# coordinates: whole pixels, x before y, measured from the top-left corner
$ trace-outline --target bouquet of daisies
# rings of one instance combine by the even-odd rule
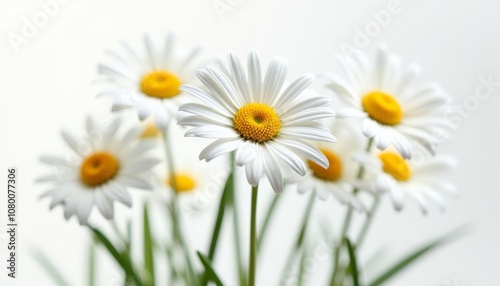
[[[339,201],[338,207],[345,208],[345,216],[339,231],[333,232],[333,225],[322,225],[326,233],[333,233],[329,276],[324,278],[328,285],[381,285],[428,252],[463,234],[460,229],[427,244],[375,275],[367,275],[359,257],[381,201],[389,199],[398,211],[412,200],[425,214],[432,204],[444,210],[446,197],[455,196],[455,188],[446,178],[457,162],[449,156],[436,154],[439,143],[449,136],[451,124],[447,119],[450,110],[450,97],[435,83],[416,84],[419,69],[415,66],[404,67],[399,57],[388,53],[382,45],[372,58],[361,52],[337,57],[346,74],[305,74],[295,79],[287,78],[288,62],[276,56],[263,68],[257,52],[249,51],[245,62],[229,51],[226,61],[202,56],[201,49],[183,50],[175,42],[171,32],[163,45],[157,45],[152,37],[145,35],[142,48],[138,49],[125,42],[115,51],[107,51],[105,60],[98,67],[100,82],[106,86],[98,95],[112,101],[112,114],[103,119],[88,117],[85,122],[85,134],[82,138],[65,131],[61,135],[71,151],[65,156],[43,155],[40,160],[52,168],[52,172],[38,179],[52,185],[42,196],[51,199],[50,208],[62,206],[66,220],[75,217],[82,226],[87,227],[93,238],[89,258],[89,285],[95,285],[95,246],[101,246],[123,271],[125,285],[180,285],[203,286],[208,284],[254,286],[259,275],[257,262],[271,218],[278,215],[276,207],[287,202],[281,198],[283,190],[308,197],[304,214],[296,234],[279,237],[293,242],[285,265],[277,267],[276,277],[260,277],[258,285],[307,285],[306,264],[311,245],[318,241],[307,232],[320,221],[311,215],[314,205],[330,198]],[[193,249],[187,242],[186,229],[190,228],[184,198],[209,187],[201,178],[218,168],[223,170],[219,184],[215,184],[218,206],[212,225],[203,230],[209,243],[205,249]],[[115,214],[115,201],[129,207],[139,202],[128,191],[138,189],[154,191],[145,195],[142,209],[133,208],[128,212],[139,212],[141,219],[129,219],[122,228]],[[235,257],[216,256],[223,223],[231,221]],[[251,192],[248,231],[249,237],[242,238],[237,198],[244,192]],[[235,264],[235,283],[220,275],[214,261],[219,265]],[[258,195],[263,192],[275,192],[271,203],[264,209],[258,206]],[[201,137],[205,148],[195,155],[188,142],[197,141],[191,137]],[[69,284],[62,273],[44,264],[59,284]],[[185,166],[192,157],[209,167],[196,171]],[[350,230],[354,214],[363,220],[357,232]],[[89,216],[96,209],[108,222],[100,224]],[[132,240],[136,229],[141,229],[140,241]],[[131,251],[138,246],[142,247],[139,258]],[[312,84],[321,85],[321,94],[313,90]],[[182,127],[185,139],[174,131]],[[212,160],[222,162],[224,168],[217,167]],[[159,266],[158,260],[166,261],[167,266]],[[266,244],[278,243],[268,238]],[[257,221],[259,211],[264,219]],[[292,269],[299,269],[291,276]]]

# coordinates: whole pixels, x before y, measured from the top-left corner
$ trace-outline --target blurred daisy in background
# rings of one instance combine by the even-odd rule
[[[219,68],[210,66],[197,71],[197,75],[209,92],[187,84],[180,88],[203,103],[188,103],[181,106],[179,110],[190,114],[179,121],[180,125],[194,127],[186,132],[186,136],[190,136],[217,139],[200,153],[199,159],[209,161],[225,153],[236,151],[236,165],[245,166],[247,181],[255,187],[265,173],[274,191],[280,193],[283,189],[283,176],[276,159],[279,159],[300,175],[306,175],[306,166],[301,157],[306,158],[325,168],[328,168],[328,159],[315,147],[304,140],[325,141],[332,142],[336,140],[329,130],[316,120],[335,116],[330,106],[331,99],[323,97],[310,97],[298,100],[298,96],[313,82],[314,78],[311,74],[303,75],[284,88],[284,83],[287,73],[287,62],[277,57],[271,61],[263,79],[258,55],[251,50],[248,55],[248,76],[245,72],[238,58],[233,53],[227,53],[230,70],[230,78]]]
[[[175,192],[179,200],[181,209],[185,212],[185,216],[199,213],[206,209],[211,205],[219,201],[221,193],[224,188],[227,179],[229,175],[229,169],[225,169],[219,164],[206,164],[198,160],[196,155],[192,156],[194,152],[177,152],[174,156],[177,162],[175,171],[173,175],[167,172],[160,178],[162,185],[167,188],[169,192]]]
[[[294,174],[289,177],[287,181],[292,184],[297,184],[297,189],[299,193],[304,193],[310,191],[315,191],[320,199],[325,200],[332,194],[342,203],[352,205],[356,210],[361,211],[365,209],[362,204],[353,193],[354,188],[358,188],[362,184],[357,184],[360,164],[352,158],[354,155],[364,151],[363,138],[360,134],[356,134],[350,126],[343,123],[336,122],[333,126],[332,130],[340,143],[320,143],[316,144],[321,152],[325,155],[329,162],[329,167],[325,169],[314,162],[309,160],[306,161],[307,171],[304,177]]]
[[[407,69],[402,69],[400,57],[393,55],[388,55],[384,47],[379,47],[374,61],[370,61],[366,55],[360,52],[348,57],[338,57],[347,73],[347,80],[335,75],[330,75],[327,87],[335,92],[346,107],[337,111],[337,118],[353,117],[362,119],[362,130],[365,136],[372,138],[379,149],[383,150],[392,145],[406,158],[412,158],[412,143],[433,154],[437,139],[433,132],[437,129],[445,133],[452,126],[445,116],[449,110],[450,97],[435,83],[416,85],[414,81],[418,73],[418,68],[414,65]]]
[[[41,157],[40,161],[58,170],[58,174],[51,174],[39,178],[37,182],[49,182],[53,184],[50,190],[44,193],[41,197],[51,197],[52,201],[50,205],[51,209],[60,204],[64,206],[64,215],[67,219],[76,214],[81,225],[86,224],[92,209],[95,205],[106,219],[112,219],[114,212],[114,200],[130,207],[133,203],[127,188],[135,188],[147,190],[151,190],[153,186],[150,182],[151,176],[150,170],[161,161],[151,157],[147,153],[156,145],[153,140],[137,141],[142,129],[138,127],[129,130],[119,136],[121,120],[116,117],[104,128],[91,117],[88,117],[86,123],[86,137],[78,138],[63,130],[62,136],[73,152],[70,156],[59,156],[45,155]]]
[[[417,202],[423,213],[427,213],[431,203],[436,204],[441,210],[445,210],[444,193],[452,196],[456,194],[456,187],[450,183],[447,177],[455,167],[457,163],[453,157],[444,155],[440,155],[433,157],[428,157],[423,161],[412,163],[412,161],[404,159],[396,150],[390,149],[382,152],[378,152],[374,155],[364,154],[360,154],[356,155],[356,159],[362,163],[366,170],[366,176],[375,178],[375,187],[376,195],[382,193],[388,193],[390,196],[396,209],[399,210],[403,207],[406,199],[410,198]]]
[[[122,52],[107,51],[108,60],[99,64],[98,71],[104,81],[108,83],[112,88],[98,94],[100,96],[111,97],[113,101],[112,111],[117,111],[133,107],[137,108],[138,114],[141,120],[152,116],[157,127],[162,130],[166,129],[168,123],[175,115],[179,105],[182,101],[182,93],[179,88],[182,84],[191,83],[195,80],[194,71],[200,63],[200,48],[198,47],[187,53],[176,46],[174,33],[169,33],[165,40],[165,45],[157,50],[152,38],[148,34],[144,34],[144,46],[141,53],[137,53],[127,42],[122,42]]]
[[[160,139],[162,135],[162,130],[158,129],[158,128],[152,119],[147,119],[141,123],[142,131],[140,134],[139,138],[145,140],[152,139]]]

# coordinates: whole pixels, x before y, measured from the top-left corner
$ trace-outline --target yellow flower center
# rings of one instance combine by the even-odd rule
[[[145,94],[149,96],[162,99],[174,97],[180,93],[179,87],[182,84],[179,78],[174,74],[167,71],[162,70],[158,70],[149,73],[144,76],[140,84],[141,91]]]
[[[373,119],[382,124],[389,125],[395,125],[401,122],[403,114],[401,107],[397,100],[392,96],[384,92],[378,91],[374,91],[365,95],[362,99],[362,105],[364,109],[369,115]]]
[[[168,185],[174,188],[174,183],[176,192],[180,193],[184,193],[189,192],[195,189],[196,185],[196,181],[195,180],[192,176],[185,174],[175,174],[172,179],[172,177],[167,178],[166,183]]]
[[[406,181],[410,179],[412,171],[407,161],[404,160],[402,156],[396,153],[388,152],[384,152],[379,154],[379,158],[382,162],[384,172],[388,173],[392,176],[397,180],[402,181]]]
[[[312,170],[315,177],[325,180],[330,181],[334,181],[338,180],[342,176],[342,172],[343,168],[342,165],[342,161],[338,155],[331,151],[326,149],[320,148],[320,150],[325,156],[329,162],[329,168],[325,169],[319,165],[309,160],[307,161],[309,166]]]
[[[261,143],[272,139],[276,137],[280,131],[281,125],[280,117],[276,113],[273,108],[261,103],[250,103],[240,108],[236,113],[233,121],[234,123],[234,127],[241,135],[245,139]]]
[[[141,139],[154,138],[158,137],[159,136],[161,132],[156,126],[154,123],[148,123],[143,127],[143,131],[140,136]]]
[[[96,152],[85,158],[82,164],[80,170],[80,177],[83,183],[89,186],[97,186],[106,182],[114,177],[119,169],[119,165],[118,161],[115,156],[109,153],[105,152]]]

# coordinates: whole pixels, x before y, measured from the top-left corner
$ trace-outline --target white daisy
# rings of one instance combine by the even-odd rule
[[[326,97],[314,97],[298,98],[302,91],[308,87],[315,78],[311,75],[307,74],[294,81],[285,90],[283,87],[287,72],[287,62],[280,58],[275,58],[271,61],[263,80],[259,59],[256,53],[252,51],[248,53],[248,78],[240,62],[234,54],[228,53],[230,72],[229,76],[217,68],[208,66],[203,70],[198,70],[197,75],[209,92],[193,86],[184,86],[180,88],[204,103],[189,103],[181,106],[179,110],[192,114],[180,120],[178,124],[195,127],[187,131],[186,136],[193,136],[218,139],[201,152],[199,159],[209,161],[222,154],[236,150],[236,165],[245,166],[247,179],[251,185],[256,186],[264,173],[275,192],[282,192],[283,187],[281,171],[276,159],[280,159],[300,175],[305,175],[307,169],[300,155],[326,168],[328,168],[328,160],[320,151],[304,140],[335,141],[335,138],[328,129],[315,120],[334,116],[334,112],[329,108],[330,100]]]
[[[449,109],[450,97],[442,91],[438,84],[432,83],[416,86],[413,81],[419,72],[415,65],[406,70],[402,70],[400,58],[394,55],[388,55],[382,46],[378,51],[373,64],[368,60],[366,55],[360,52],[350,58],[338,57],[348,75],[347,80],[334,75],[330,75],[330,81],[327,87],[334,91],[348,107],[339,111],[337,115],[338,118],[349,117],[362,118],[362,129],[365,136],[372,138],[379,149],[384,150],[391,144],[406,158],[411,158],[412,152],[412,143],[423,149],[433,153],[438,138],[434,134],[437,128],[445,133],[451,126],[445,116]]]
[[[210,166],[198,160],[196,155],[192,158],[192,152],[176,152],[174,156],[176,164],[176,169],[173,175],[168,171],[163,177],[163,186],[167,188],[170,192],[176,191],[182,207],[181,208],[189,215],[198,213],[217,201],[218,197],[223,189],[229,174],[228,170],[223,169],[218,163],[215,167],[212,163]],[[173,187],[175,183],[175,188]]]
[[[136,106],[140,120],[153,116],[156,125],[162,130],[166,129],[169,121],[176,114],[178,107],[182,102],[182,94],[179,88],[182,84],[191,83],[195,78],[194,73],[199,56],[200,48],[196,48],[186,54],[176,48],[173,33],[169,33],[166,39],[165,45],[159,52],[154,49],[154,45],[150,36],[144,34],[144,49],[143,53],[138,53],[126,42],[122,42],[123,50],[120,54],[108,50],[109,60],[104,63],[99,64],[99,73],[103,76],[104,80],[112,84],[113,89],[100,93],[99,96],[110,97],[114,100],[112,110],[117,111]]]
[[[304,177],[290,176],[290,183],[297,183],[297,188],[300,194],[312,190],[316,192],[320,199],[326,200],[331,193],[342,203],[351,205],[356,209],[360,211],[364,209],[363,205],[360,202],[353,194],[353,189],[361,185],[357,184],[358,178],[359,164],[353,160],[353,155],[358,153],[363,150],[359,139],[353,134],[344,129],[340,131],[337,127],[334,131],[341,143],[337,144],[327,143],[320,143],[316,145],[329,161],[329,167],[326,169],[309,160],[307,162],[307,172]]]
[[[74,214],[78,217],[80,224],[86,224],[94,204],[106,219],[112,219],[114,211],[113,201],[118,201],[130,207],[132,203],[130,195],[126,188],[152,189],[148,176],[151,168],[161,161],[149,157],[145,154],[155,146],[155,142],[151,140],[137,140],[141,132],[141,127],[132,128],[121,136],[117,136],[122,121],[117,118],[104,128],[89,116],[86,122],[87,135],[80,140],[63,130],[62,136],[74,153],[64,157],[48,155],[42,156],[40,160],[59,172],[39,178],[37,182],[50,182],[55,185],[41,197],[52,197],[51,209],[60,204],[64,206],[64,215],[67,220]]]
[[[430,202],[435,203],[442,211],[445,208],[443,194],[455,195],[456,191],[455,186],[446,181],[446,177],[451,170],[456,166],[456,162],[453,157],[440,155],[433,157],[429,157],[424,161],[412,165],[411,161],[405,159],[398,153],[394,149],[376,153],[375,156],[366,154],[362,155],[356,155],[357,159],[365,166],[366,172],[366,176],[374,178],[375,186],[373,189],[379,193],[388,193],[390,196],[396,209],[399,210],[403,207],[406,198],[414,199],[418,204],[423,212],[427,213]]]
[[[353,156],[363,151],[364,148],[361,143],[364,138],[359,136],[350,129],[349,126],[341,125],[337,122],[332,130],[336,134],[339,144],[329,143],[318,143],[319,150],[325,155],[329,162],[329,167],[326,169],[307,159],[307,171],[305,176],[292,175],[289,179],[290,184],[297,183],[297,188],[299,193],[304,193],[312,190],[316,192],[319,198],[325,200],[332,194],[342,203],[351,205],[356,209],[360,211],[364,209],[363,205],[353,194],[353,190],[362,184],[357,184],[358,181],[359,163],[353,160]]]

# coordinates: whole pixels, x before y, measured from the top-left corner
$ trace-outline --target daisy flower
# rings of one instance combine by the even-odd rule
[[[145,154],[155,146],[155,142],[151,140],[137,140],[142,130],[138,128],[132,128],[121,136],[117,136],[122,122],[116,117],[105,129],[91,117],[87,117],[86,125],[87,137],[78,139],[66,131],[62,131],[62,136],[74,154],[63,157],[48,155],[42,156],[40,161],[60,171],[58,173],[44,176],[36,181],[41,182],[49,182],[53,184],[52,188],[41,196],[52,198],[51,209],[60,204],[64,206],[64,215],[67,219],[76,214],[81,225],[86,224],[92,209],[95,205],[106,219],[112,219],[114,211],[114,200],[130,207],[132,203],[128,188],[135,188],[151,190],[152,186],[147,178],[151,168],[161,161],[150,157]]]
[[[178,107],[182,102],[182,93],[179,88],[183,84],[192,82],[195,78],[194,74],[195,66],[198,61],[200,48],[197,48],[186,54],[176,48],[174,34],[169,32],[164,45],[159,52],[154,49],[154,45],[150,36],[144,34],[144,48],[142,53],[138,53],[126,42],[122,42],[123,48],[121,53],[108,51],[109,58],[106,62],[99,64],[98,71],[104,80],[112,84],[113,89],[99,93],[99,96],[112,97],[113,101],[112,111],[117,111],[133,107],[137,108],[138,114],[141,120],[152,116],[158,128],[165,130],[172,117],[176,114]]]
[[[423,213],[427,213],[430,203],[435,203],[441,210],[445,209],[443,194],[455,195],[456,189],[451,183],[447,182],[446,177],[456,165],[456,161],[453,157],[441,155],[424,159],[426,160],[413,165],[410,160],[404,159],[399,153],[394,150],[387,150],[371,156],[367,154],[355,156],[364,165],[368,176],[374,178],[375,186],[373,189],[378,193],[388,193],[390,196],[396,209],[401,210],[407,197],[416,201],[420,207]]]
[[[302,156],[325,168],[328,168],[328,159],[318,149],[305,140],[328,141],[332,142],[336,140],[328,129],[315,120],[334,116],[334,112],[329,107],[330,101],[328,97],[298,97],[312,82],[315,78],[309,74],[303,75],[284,88],[287,69],[286,61],[280,58],[275,58],[271,61],[263,80],[259,58],[255,52],[250,51],[248,55],[248,76],[245,72],[240,62],[234,54],[228,53],[230,72],[227,76],[221,69],[210,66],[196,72],[198,77],[206,87],[208,92],[190,85],[182,86],[182,90],[194,96],[203,103],[188,103],[181,106],[179,110],[193,115],[180,119],[179,124],[194,127],[186,132],[186,136],[192,136],[217,139],[201,152],[199,159],[209,161],[225,153],[236,151],[236,165],[245,167],[247,180],[253,186],[257,186],[261,177],[265,174],[275,192],[283,192],[282,174],[277,159],[283,162],[300,175],[305,175],[306,169]]]
[[[416,86],[413,82],[419,71],[414,65],[404,71],[401,67],[401,59],[394,55],[388,55],[384,47],[380,47],[373,63],[368,60],[365,54],[359,53],[349,58],[338,57],[348,75],[347,80],[331,74],[327,87],[334,91],[348,107],[339,111],[336,117],[340,118],[353,117],[362,119],[362,130],[365,136],[372,138],[379,149],[383,150],[392,145],[406,158],[411,158],[412,152],[412,143],[434,154],[436,139],[433,133],[438,128],[445,132],[450,127],[450,123],[446,120],[445,115],[448,111],[449,96],[443,92],[437,84],[431,83]]]
[[[206,208],[215,201],[223,188],[229,175],[229,171],[224,169],[218,164],[216,166],[204,164],[198,160],[196,156],[191,157],[189,152],[179,152],[173,155],[178,163],[174,174],[167,172],[163,178],[163,186],[168,188],[169,191],[176,192],[180,200],[183,210],[188,214],[195,214]]]
[[[364,208],[360,201],[353,194],[353,189],[359,187],[358,181],[359,163],[353,159],[354,155],[363,151],[363,147],[361,143],[363,138],[355,134],[345,125],[341,125],[337,122],[332,130],[336,135],[340,143],[339,144],[329,143],[317,143],[319,149],[329,161],[329,167],[325,169],[311,160],[307,160],[307,171],[305,176],[292,175],[288,181],[297,184],[298,193],[304,193],[310,191],[315,191],[320,199],[326,200],[332,193],[342,204],[349,204],[359,211],[363,210]]]

